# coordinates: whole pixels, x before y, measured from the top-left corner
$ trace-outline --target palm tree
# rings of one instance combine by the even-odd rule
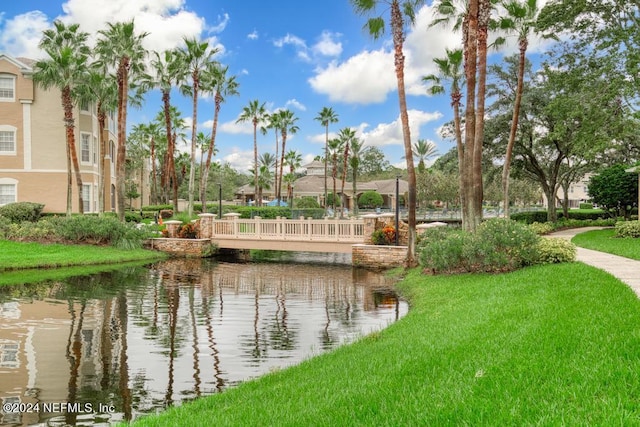
[[[514,32],[517,34],[519,47],[519,57],[518,76],[513,113],[508,143],[506,148],[505,161],[503,167],[502,180],[504,212],[505,217],[509,218],[509,184],[510,170],[513,148],[515,141],[519,119],[521,102],[523,91],[524,78],[526,59],[526,55],[530,33],[535,30],[536,21],[539,10],[537,6],[537,0],[527,0],[523,3],[512,0],[502,4],[508,14],[500,20],[499,25],[500,29],[509,32]]]
[[[261,206],[261,199],[257,199],[258,191],[258,159],[257,136],[258,125],[262,123],[266,119],[267,115],[265,103],[260,104],[257,99],[249,102],[248,106],[244,107],[242,112],[236,122],[237,123],[250,121],[253,126],[253,138],[254,160],[254,193],[256,196],[256,206]]]
[[[184,37],[186,48],[179,51],[183,65],[188,71],[190,79],[190,86],[187,82],[183,81],[181,87],[183,94],[191,96],[193,104],[192,113],[191,148],[191,161],[188,192],[189,201],[188,206],[188,215],[193,216],[193,208],[195,188],[195,169],[196,149],[197,127],[197,110],[198,98],[202,83],[201,78],[203,73],[211,72],[211,68],[214,61],[213,57],[218,51],[218,49],[210,47],[208,42],[200,42],[194,38],[188,38]]]
[[[301,167],[302,162],[302,158],[301,154],[294,150],[289,150],[285,156],[284,159],[286,163],[289,167],[289,177],[287,189],[287,196],[288,200],[292,200],[293,194],[293,189],[292,185],[295,178],[295,170]]]
[[[270,189],[269,181],[271,180],[271,169],[274,168],[277,160],[275,156],[272,153],[266,152],[261,154],[260,155],[258,160],[259,170],[258,191],[256,194],[256,199],[260,201],[260,205],[262,202],[262,189]]]
[[[170,106],[168,111],[163,108],[156,117],[156,122],[164,122],[165,126],[173,133],[167,135],[165,130],[164,137],[166,141],[167,149],[165,153],[165,158],[163,162],[164,167],[162,171],[161,185],[163,192],[163,198],[166,203],[170,200],[169,194],[173,192],[174,212],[177,212],[177,203],[178,187],[179,187],[176,169],[176,160],[175,149],[178,139],[183,140],[186,136],[186,125],[185,121],[181,116],[180,112],[175,106]],[[166,126],[166,118],[168,114],[170,124]]]
[[[277,113],[279,117],[279,121],[282,140],[282,146],[280,163],[279,168],[277,192],[277,199],[281,199],[281,184],[283,173],[283,168],[287,136],[290,134],[295,134],[299,128],[294,124],[298,119],[291,110],[285,109],[287,110],[281,110]]]
[[[151,204],[157,204],[157,187],[156,183],[157,179],[156,168],[156,143],[159,137],[160,131],[160,124],[157,122],[152,122],[147,124],[142,123],[138,124],[133,127],[133,132],[130,136],[131,139],[135,134],[139,142],[139,143],[148,147],[148,151],[150,158],[152,170],[151,177]]]
[[[171,103],[170,96],[172,88],[180,82],[184,80],[187,68],[182,65],[182,57],[178,54],[178,50],[173,50],[167,50],[161,53],[153,52],[153,57],[150,63],[153,75],[144,76],[143,84],[149,88],[157,88],[160,90],[163,104],[163,112],[158,116],[157,120],[163,122],[165,127],[165,134],[168,135],[167,140],[167,161],[165,165],[166,170],[162,174],[161,188],[168,194],[170,189],[173,189],[173,198],[174,212],[178,212],[177,182],[174,157],[175,153],[175,143],[174,139],[170,137],[173,133],[172,126]],[[165,202],[168,202],[168,197],[165,197]]]
[[[364,145],[360,139],[354,138],[351,144],[351,155],[349,161],[349,165],[351,169],[352,175],[352,191],[354,204],[353,207],[354,215],[358,215],[357,185],[357,180],[359,168],[360,161],[360,157],[363,151],[363,147]]]
[[[446,80],[450,82],[450,95],[454,116],[454,132],[457,146],[460,188],[461,206],[464,206],[463,197],[464,199],[463,181],[464,169],[464,146],[462,138],[460,112],[462,95],[461,89],[464,84],[464,76],[462,68],[463,64],[463,54],[462,49],[458,49],[452,50],[446,49],[446,57],[433,59],[438,69],[438,75],[428,75],[423,77],[423,81],[432,85],[428,88],[428,92],[432,95],[445,93],[445,89],[442,82]],[[463,222],[464,220],[464,210],[463,212]]]
[[[266,126],[261,128],[262,134],[266,133],[267,129],[274,129],[275,137],[276,141],[275,148],[274,179],[274,194],[277,194],[278,182],[278,164],[279,142],[278,136],[281,128],[282,119],[278,111],[268,115],[268,122]]]
[[[353,143],[357,139],[355,135],[355,130],[348,128],[344,128],[339,131],[338,138],[342,141],[343,147],[343,152],[342,156],[343,162],[343,166],[341,184],[341,204],[343,208],[346,207],[346,198],[344,192],[344,187],[346,179],[349,159],[349,152],[350,148]],[[341,209],[340,217],[342,218],[343,216],[344,209]]]
[[[147,33],[135,34],[134,20],[126,22],[107,23],[107,29],[98,32],[99,36],[96,46],[101,65],[115,67],[116,71],[118,94],[118,114],[117,121],[118,125],[117,134],[118,142],[116,168],[117,213],[120,220],[124,222],[125,198],[125,175],[126,141],[127,109],[128,103],[130,82],[139,78],[143,71],[146,51],[141,44]]]
[[[117,98],[116,81],[115,76],[109,73],[98,65],[93,64],[86,78],[79,88],[81,95],[81,99],[85,102],[96,102],[97,117],[99,132],[99,153],[98,172],[99,176],[98,199],[98,212],[100,217],[104,212],[105,172],[105,167],[104,160],[107,150],[105,135],[107,113],[113,111],[117,108]]]
[[[339,138],[335,138],[328,141],[328,154],[331,158],[332,162],[332,178],[333,182],[332,205],[335,216],[336,206],[336,180],[337,176],[339,155],[343,150],[343,141]]]
[[[324,201],[325,209],[326,211],[327,189],[327,167],[328,151],[329,129],[329,124],[338,122],[338,116],[331,107],[323,107],[322,109],[314,119],[320,122],[325,128],[325,138],[324,161]]]
[[[235,76],[227,76],[228,66],[223,67],[216,63],[214,63],[211,70],[205,74],[206,86],[214,92],[214,116],[213,125],[210,142],[208,146],[206,162],[201,178],[201,200],[203,208],[203,212],[205,212],[206,202],[206,190],[211,162],[215,147],[215,142],[217,131],[219,112],[222,104],[226,99],[227,96],[238,95],[238,83]]]
[[[358,14],[368,14],[376,12],[376,7],[382,2],[390,7],[390,24],[394,49],[394,62],[397,82],[400,114],[401,119],[409,186],[408,195],[408,233],[407,266],[416,266],[415,254],[416,228],[416,180],[415,167],[413,161],[412,145],[407,108],[404,75],[404,65],[405,59],[403,51],[405,36],[405,17],[412,25],[415,20],[416,9],[425,4],[425,0],[350,0]],[[381,15],[368,19],[365,27],[375,40],[384,34],[385,22]]]
[[[73,113],[75,95],[74,91],[76,87],[86,75],[87,69],[87,63],[90,51],[86,43],[89,34],[79,31],[79,24],[73,24],[66,26],[63,22],[55,20],[53,29],[44,30],[39,47],[45,51],[50,59],[38,61],[35,65],[34,80],[45,89],[54,87],[60,90],[63,109],[66,140],[67,162],[67,216],[71,216],[72,206],[72,169],[75,173],[78,196],[78,211],[83,214],[83,186],[80,172],[74,133],[75,121]]]
[[[438,154],[436,146],[432,141],[428,141],[423,139],[419,139],[413,146],[413,150],[419,158],[418,171],[423,173],[426,169],[425,162],[429,160],[433,157]]]

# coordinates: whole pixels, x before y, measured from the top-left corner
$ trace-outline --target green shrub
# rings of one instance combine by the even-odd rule
[[[531,224],[535,222],[542,223],[547,222],[547,211],[530,211],[528,212],[524,212],[514,213],[510,215],[510,218],[515,221],[523,222],[527,224]]]
[[[144,206],[142,207],[142,211],[153,211],[168,210],[172,210],[174,205],[170,204],[163,204],[161,205],[152,205]]]
[[[159,215],[163,220],[171,218],[174,214],[173,210],[171,209],[164,209],[159,211]]]
[[[419,247],[421,264],[435,272],[456,272],[460,271],[479,272],[491,272],[510,271],[526,265],[534,264],[536,260],[536,245],[539,238],[530,228],[523,224],[511,220],[499,219],[491,219],[481,224],[473,234],[460,230],[442,230],[442,227],[429,230],[421,236],[421,242]]]
[[[640,221],[623,221],[615,223],[615,236],[623,238],[640,238]]]
[[[358,206],[361,208],[375,208],[383,206],[383,198],[380,194],[375,191],[364,191],[358,199]]]
[[[5,237],[10,240],[25,241],[57,240],[58,240],[56,232],[55,225],[49,220],[44,219],[37,222],[25,221],[19,223],[11,223],[5,231]]]
[[[580,203],[579,205],[579,209],[593,209],[593,204],[591,203]]]
[[[295,199],[294,206],[297,209],[316,209],[320,208],[320,206],[316,199],[312,197],[307,196],[297,199]]]
[[[3,216],[0,216],[0,238],[6,238],[6,232],[8,229],[11,223],[11,221],[7,218]]]
[[[25,221],[38,221],[41,215],[44,205],[39,203],[25,202],[18,202],[16,203],[11,203],[0,207],[0,216],[7,218],[12,222],[17,223]]]
[[[102,218],[82,215],[77,216],[53,218],[51,221],[54,225],[56,234],[63,239],[75,242],[97,244],[109,244],[121,248],[133,248],[142,246],[142,242],[148,235],[146,229],[139,229],[130,224],[122,223],[115,218],[109,217]]]
[[[536,222],[529,224],[529,226],[537,235],[543,235],[548,234],[554,231],[554,227],[552,223],[546,222],[543,223]]]
[[[537,249],[537,258],[536,263],[541,264],[572,262],[576,260],[576,247],[573,243],[561,238],[543,238],[538,241],[536,249]]]
[[[125,221],[127,222],[131,222],[138,223],[142,221],[142,217],[139,213],[133,212],[125,212]]]

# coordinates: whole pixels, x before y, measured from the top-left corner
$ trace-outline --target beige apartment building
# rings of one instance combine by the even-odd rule
[[[0,206],[10,203],[23,201],[43,203],[45,212],[65,212],[67,195],[67,165],[66,142],[60,93],[57,89],[45,90],[32,81],[34,61],[24,58],[16,58],[0,53]],[[99,147],[99,129],[95,105],[85,104],[77,106],[74,112],[76,145],[83,186],[84,212],[99,212],[99,171],[100,154]],[[115,210],[115,184],[116,126],[115,113],[110,113],[107,118],[106,129],[102,130],[106,147],[103,162],[105,174],[104,193],[104,211]],[[72,187],[73,212],[79,211],[75,176]],[[139,207],[140,199],[133,205]]]

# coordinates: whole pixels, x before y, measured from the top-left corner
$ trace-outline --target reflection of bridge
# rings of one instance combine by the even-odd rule
[[[361,219],[294,219],[280,218],[269,220],[257,217],[253,219],[241,219],[236,215],[232,215],[222,220],[215,220],[213,214],[210,218],[201,215],[200,226],[200,235],[204,238],[211,238],[220,248],[233,249],[251,249],[297,251],[318,252],[333,252],[352,253],[352,245],[365,242],[365,222]]]

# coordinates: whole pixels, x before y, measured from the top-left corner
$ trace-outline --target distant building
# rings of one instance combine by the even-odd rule
[[[590,198],[588,194],[588,187],[592,174],[587,174],[580,179],[581,180],[570,185],[567,193],[570,209],[579,208],[580,204],[587,202]],[[560,208],[565,195],[561,186],[556,193],[556,207]],[[543,194],[543,205],[546,209],[549,206],[548,201],[544,193]]]
[[[316,200],[320,205],[324,205],[324,162],[314,161],[302,167],[306,170],[305,175],[297,179],[293,184],[293,198],[310,197]],[[358,181],[356,187],[356,194],[354,198],[352,181],[345,181],[344,194],[346,198],[345,208],[353,211],[357,198],[366,191],[377,191],[383,198],[383,207],[389,209],[395,209],[396,203],[395,193],[396,179],[391,179],[362,182]],[[254,187],[252,183],[238,188],[235,193],[237,199],[244,204],[253,204],[254,198]],[[274,188],[268,190],[263,188],[263,205],[275,198]],[[404,180],[399,180],[399,193],[402,198],[408,191],[408,182]],[[333,193],[333,179],[331,175],[331,169],[329,167],[327,179],[327,193]],[[336,194],[341,198],[341,177],[336,177]],[[283,182],[282,196],[285,200],[287,195],[286,186]]]
[[[35,61],[24,58],[15,58],[0,53],[0,206],[13,202],[26,201],[42,203],[46,212],[65,212],[67,196],[67,165],[66,142],[60,91],[56,89],[44,90],[32,81]],[[99,130],[95,105],[85,104],[76,107],[74,112],[76,145],[83,186],[84,212],[98,212],[99,162],[103,163],[105,172],[104,193],[104,211],[115,210],[116,203],[115,172],[116,147],[117,145],[115,112],[108,115],[105,129]],[[143,196],[133,201],[134,207],[149,203],[148,178],[143,176],[140,188],[140,176],[135,180]],[[106,147],[104,159],[99,158],[99,132],[103,132]],[[73,185],[72,211],[79,212],[76,181]]]

